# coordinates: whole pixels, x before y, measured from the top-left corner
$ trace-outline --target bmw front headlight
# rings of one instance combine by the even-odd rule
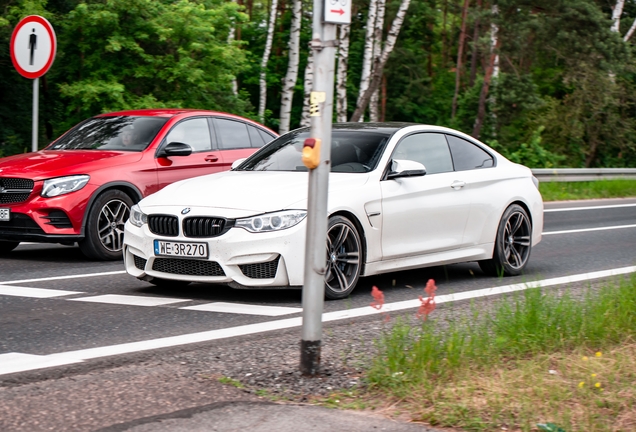
[[[137,227],[141,227],[143,225],[147,223],[147,215],[142,212],[137,204],[136,204],[131,207],[130,212],[129,220],[131,224]]]
[[[62,177],[45,180],[41,194],[42,197],[50,198],[74,192],[83,188],[88,182],[91,176],[87,175],[76,175],[74,176]]]
[[[264,214],[247,218],[237,219],[235,223],[235,227],[243,228],[250,232],[256,233],[259,232],[269,232],[283,230],[294,226],[301,222],[306,216],[307,212],[304,210],[287,210],[273,213]]]

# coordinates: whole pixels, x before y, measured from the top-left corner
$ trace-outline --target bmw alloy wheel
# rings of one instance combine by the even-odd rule
[[[530,220],[527,213],[521,206],[514,204],[507,208],[500,222],[495,243],[494,253],[492,259],[479,262],[480,266],[485,273],[498,276],[501,275],[512,276],[520,274],[528,262],[531,250],[532,228]]]
[[[352,292],[358,281],[361,272],[362,262],[362,247],[360,237],[356,228],[348,219],[340,216],[335,216],[329,220],[327,235],[327,272],[325,278],[325,296],[329,299],[338,299],[346,297]]]

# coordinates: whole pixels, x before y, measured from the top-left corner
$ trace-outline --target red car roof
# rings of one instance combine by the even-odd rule
[[[149,109],[127,110],[100,114],[94,117],[126,116],[146,116],[167,117],[171,117],[186,113],[198,113],[208,115],[220,115],[232,118],[240,119],[254,124],[269,130],[278,136],[278,134],[269,128],[253,120],[236,115],[224,112],[199,109],[167,108],[158,108],[156,109]]]
[[[125,115],[136,116],[150,116],[171,117],[179,114],[191,112],[200,112],[208,114],[222,114],[234,116],[230,114],[212,111],[204,110],[189,109],[169,108],[159,108],[157,109],[147,109],[129,110],[114,112],[105,113],[95,116],[98,117],[104,117]]]

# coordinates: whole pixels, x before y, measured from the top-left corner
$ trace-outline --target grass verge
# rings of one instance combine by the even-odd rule
[[[394,323],[378,340],[379,353],[366,376],[367,387],[361,393],[338,394],[339,406],[389,408],[389,413],[439,426],[454,427],[472,431],[513,430],[527,431],[546,430],[549,423],[566,431],[636,431],[636,276],[616,284],[608,284],[599,289],[589,288],[582,293],[549,292],[534,288],[500,300],[487,309],[474,307],[469,317],[451,322],[431,319],[418,325],[402,320]]]
[[[636,180],[597,180],[599,181],[581,182],[541,182],[539,188],[544,201],[574,200],[604,198],[636,197]]]

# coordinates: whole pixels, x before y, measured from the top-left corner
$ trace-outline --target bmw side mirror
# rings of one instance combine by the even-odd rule
[[[423,176],[427,173],[424,165],[418,162],[410,160],[406,160],[394,159],[391,163],[391,170],[388,174],[386,179],[394,179],[404,177],[408,177]]]
[[[158,152],[157,157],[185,156],[189,156],[192,152],[192,147],[187,144],[179,142],[171,142],[164,147]]]

